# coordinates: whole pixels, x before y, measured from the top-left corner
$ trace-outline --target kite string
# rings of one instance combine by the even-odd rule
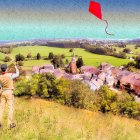
[[[114,34],[108,33],[107,28],[108,30],[108,21],[104,19],[101,20],[105,22],[106,22],[106,26],[105,31],[108,35],[110,35],[114,36]]]

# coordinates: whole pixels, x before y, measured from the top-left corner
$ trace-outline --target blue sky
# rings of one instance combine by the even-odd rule
[[[102,4],[103,17],[108,20],[109,24],[108,31],[115,34],[115,36],[109,36],[104,33],[105,23],[101,21],[92,15],[88,12],[89,0],[54,0],[56,1],[48,0],[0,0],[0,40],[16,40],[42,38],[90,38],[113,38],[117,39],[134,38],[140,37],[140,0],[134,0],[136,1],[130,0],[96,0]]]

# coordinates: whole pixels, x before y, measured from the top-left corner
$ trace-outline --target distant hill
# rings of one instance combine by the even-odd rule
[[[140,38],[135,38],[137,39],[130,39],[120,40],[122,39],[118,40],[108,39],[104,40],[94,39],[36,39],[32,40],[18,41],[0,41],[0,47],[7,47],[14,46],[12,47],[21,46],[29,46],[27,45],[34,46],[47,46],[58,47],[62,47],[62,48],[64,47],[69,48],[73,47],[78,48],[81,46],[79,45],[83,43],[94,44],[92,45],[96,44],[109,45],[114,45],[122,43],[123,44],[140,44]]]

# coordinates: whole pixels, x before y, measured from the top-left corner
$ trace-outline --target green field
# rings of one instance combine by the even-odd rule
[[[133,120],[115,116],[108,114],[103,114],[96,112],[92,112],[85,110],[81,110],[67,107],[53,102],[49,102],[44,100],[39,99],[35,99],[15,98],[15,121],[18,126],[14,129],[10,131],[6,125],[7,123],[7,117],[5,113],[3,127],[0,131],[0,140],[139,140],[140,136],[140,122]]]
[[[128,54],[126,55],[130,57],[140,55],[140,48],[135,49],[135,45],[127,45],[126,48],[128,48],[134,53],[132,54]],[[124,48],[114,47],[112,48],[116,48],[117,52],[121,52],[120,51],[122,52]]]
[[[126,64],[131,60],[125,59],[121,59],[110,56],[100,55],[91,53],[86,51],[86,50],[79,48],[75,48],[74,50],[74,54],[80,56],[82,56],[84,61],[84,64],[87,65],[95,66],[99,66],[101,62],[106,62],[111,64],[115,66],[119,66],[125,64]],[[28,53],[31,52],[32,56],[36,56],[36,55],[38,52],[42,55],[40,56],[47,57],[49,53],[49,52],[53,52],[55,54],[64,54],[69,61],[71,60],[72,53],[69,52],[69,49],[61,48],[50,47],[42,46],[26,46],[22,47],[18,47],[13,49],[11,56],[14,58],[16,54],[20,53],[24,55],[25,56],[27,56]],[[28,66],[41,65],[45,64],[50,63],[50,61],[44,60],[29,60],[24,62],[24,66]],[[1,57],[3,57],[1,53],[0,56]]]

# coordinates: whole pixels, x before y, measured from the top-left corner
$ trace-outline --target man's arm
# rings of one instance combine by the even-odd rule
[[[15,79],[15,78],[19,77],[19,71],[17,67],[18,66],[15,66],[16,72],[17,73],[13,73],[11,76],[11,79]]]

